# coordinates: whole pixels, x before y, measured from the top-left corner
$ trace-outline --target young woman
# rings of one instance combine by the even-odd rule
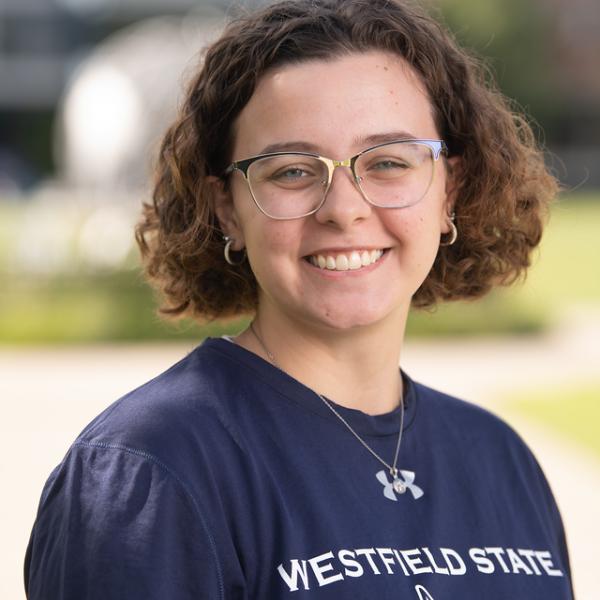
[[[162,375],[114,403],[84,430],[46,484],[25,562],[28,598],[170,598],[362,598],[455,600],[459,598],[564,600],[572,597],[567,551],[560,517],[546,481],[530,451],[506,424],[479,408],[416,383],[399,368],[408,310],[444,300],[480,297],[494,285],[511,281],[528,266],[530,251],[538,244],[547,207],[556,190],[525,122],[510,111],[479,68],[436,23],[416,9],[392,0],[303,0],[276,4],[231,23],[209,51],[162,146],[153,202],[137,232],[149,274],[162,288],[168,313],[206,318],[253,313],[252,325],[236,338],[210,339]]]

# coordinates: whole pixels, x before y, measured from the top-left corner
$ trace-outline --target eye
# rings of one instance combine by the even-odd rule
[[[312,186],[322,179],[317,168],[310,164],[300,163],[301,164],[271,165],[265,174],[264,181],[289,189],[304,189]]]
[[[400,161],[397,159],[381,159],[374,162],[368,166],[368,170],[375,170],[382,171],[398,169],[408,169],[411,165],[404,161]]]
[[[388,155],[369,156],[365,164],[360,166],[358,174],[370,180],[382,182],[389,181],[395,181],[405,177],[409,173],[414,172],[414,164],[402,156]]]
[[[309,156],[285,154],[265,157],[252,163],[248,171],[249,179],[253,185],[271,185],[289,189],[304,189],[310,187],[322,178],[322,167],[320,162],[316,161]]]
[[[277,181],[294,181],[303,178],[315,176],[313,173],[300,167],[293,166],[289,166],[284,168],[280,169],[271,175],[270,178]]]

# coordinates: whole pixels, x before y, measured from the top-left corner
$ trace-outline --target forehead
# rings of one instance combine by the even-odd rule
[[[414,69],[399,56],[382,52],[351,53],[327,60],[313,60],[283,66],[268,72],[260,79],[253,95],[236,120],[234,126],[234,158],[238,159],[262,152],[269,145],[303,141],[313,145],[320,153],[343,159],[352,152],[364,149],[364,140],[398,130],[419,138],[438,138],[432,107],[425,87]]]

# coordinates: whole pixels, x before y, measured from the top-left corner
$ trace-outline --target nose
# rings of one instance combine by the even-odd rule
[[[363,196],[354,179],[351,169],[346,166],[339,165],[339,168],[335,168],[327,195],[323,204],[315,214],[317,221],[322,224],[332,225],[342,229],[346,229],[355,223],[366,218],[371,214],[372,208]]]

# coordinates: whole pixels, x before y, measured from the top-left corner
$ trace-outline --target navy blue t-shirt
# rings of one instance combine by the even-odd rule
[[[386,469],[365,449],[314,392],[259,357],[225,339],[210,339],[166,372],[111,405],[83,431],[45,485],[26,557],[25,582],[30,600],[139,599],[276,599],[561,600],[572,598],[567,550],[560,516],[544,476],[528,448],[507,425],[484,410],[405,379],[405,429],[398,465],[408,489],[402,494],[395,492]],[[338,411],[378,454],[391,463],[397,440],[400,411],[374,416],[337,406]]]

